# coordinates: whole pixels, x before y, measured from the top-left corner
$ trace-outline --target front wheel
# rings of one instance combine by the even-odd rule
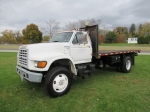
[[[61,96],[67,93],[68,93],[69,89],[70,90],[72,82],[72,76],[70,72],[70,71],[63,67],[58,67],[54,68],[48,72],[45,78],[45,89],[46,91],[50,96],[55,97]]]

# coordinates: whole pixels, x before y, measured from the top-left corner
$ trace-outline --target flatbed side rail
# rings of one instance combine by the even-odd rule
[[[99,55],[101,56],[105,56],[119,54],[123,54],[132,53],[136,53],[136,54],[141,52],[141,50],[125,50],[121,51],[99,51]]]

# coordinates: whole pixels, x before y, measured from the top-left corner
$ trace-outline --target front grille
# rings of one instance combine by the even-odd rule
[[[20,49],[18,53],[18,61],[19,65],[24,66],[22,67],[27,67],[27,66],[28,62],[27,64],[28,60],[27,62],[28,56],[28,50],[26,49]]]

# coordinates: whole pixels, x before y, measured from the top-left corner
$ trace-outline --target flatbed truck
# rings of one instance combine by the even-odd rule
[[[141,50],[116,50],[106,51],[99,49],[98,36],[98,25],[95,25],[91,26],[86,26],[86,27],[71,31],[63,31],[58,33],[52,37],[49,43],[44,43],[25,45],[20,46],[17,57],[17,63],[16,70],[22,80],[24,79],[30,82],[35,83],[40,83],[44,80],[44,87],[49,96],[54,97],[62,96],[62,95],[66,94],[70,90],[72,83],[73,78],[80,77],[84,78],[85,75],[89,75],[89,76],[94,72],[95,68],[103,68],[107,66],[105,65],[108,65],[112,67],[116,67],[116,70],[125,73],[129,73],[132,67],[135,63],[135,56],[137,56],[140,51]]]

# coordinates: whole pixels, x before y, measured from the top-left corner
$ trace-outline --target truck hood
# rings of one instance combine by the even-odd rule
[[[31,56],[27,58],[30,58],[31,60],[31,58],[36,56],[37,57],[41,57],[46,55],[50,55],[49,56],[57,53],[58,54],[59,53],[64,54],[64,46],[69,46],[69,43],[60,43],[56,42],[58,43],[42,43],[36,44],[24,45],[19,48],[22,49],[27,49],[28,51],[28,56]]]

